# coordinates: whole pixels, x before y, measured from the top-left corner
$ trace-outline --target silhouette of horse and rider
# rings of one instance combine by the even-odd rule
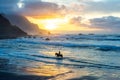
[[[57,53],[55,53],[55,56],[59,58],[63,58],[63,56],[60,51]]]

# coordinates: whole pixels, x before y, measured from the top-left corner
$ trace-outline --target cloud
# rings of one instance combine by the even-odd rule
[[[90,15],[92,16],[96,16],[92,14],[94,14],[94,13],[98,14],[102,14],[111,15],[113,13],[120,13],[120,0],[74,0],[76,1],[69,0],[61,1],[63,0],[59,1],[51,0],[52,1],[47,0],[43,1],[45,0],[7,0],[3,1],[5,0],[0,0],[0,12],[7,12],[5,13],[12,12],[16,12],[20,14],[28,15],[33,16],[37,16],[38,18],[38,15],[42,16],[44,18],[45,16],[43,15],[46,15],[46,17],[53,17],[53,16],[57,17],[69,15],[84,15],[85,17]],[[50,2],[47,2],[48,1]]]
[[[84,25],[84,27],[88,26],[86,27],[92,27],[90,28],[94,27],[99,28],[103,28],[106,29],[104,28],[115,29],[119,29],[120,27],[120,17],[108,16],[103,17],[99,18],[97,18],[89,19],[89,25],[86,21],[86,23],[84,22],[84,18],[83,18],[80,16],[76,17],[74,17],[70,19],[70,24],[73,24],[78,26],[83,25]]]
[[[12,13],[16,13],[21,14],[27,16],[37,16],[35,17],[41,16],[38,18],[42,17],[40,18],[44,17],[42,18],[47,17],[45,18],[49,17],[47,18],[52,17],[59,17],[64,15],[66,11],[65,10],[65,6],[63,5],[59,5],[55,3],[49,2],[44,2],[40,0],[5,0],[7,1],[0,0],[0,12],[10,14],[12,11]]]
[[[63,11],[65,7],[64,6],[60,6],[54,3],[46,2],[37,1],[35,2],[31,2],[25,3],[24,8],[23,7],[20,11],[20,13],[22,13],[26,15],[35,16],[39,16],[44,17],[42,16],[46,17],[45,16],[49,17],[52,16],[52,17],[57,16],[61,16],[62,14],[62,9]]]
[[[80,1],[78,2],[86,4],[83,6],[87,7],[84,9],[84,12],[88,12],[86,13],[91,12],[94,13],[92,12],[100,13],[98,12],[105,13],[115,13],[120,12],[120,7],[119,9],[120,5],[120,0],[82,0],[84,1]]]
[[[76,17],[74,17],[69,20],[69,24],[73,25],[80,28],[90,28],[90,25],[89,20],[87,20],[84,18],[80,16]],[[91,27],[91,29],[95,29],[97,27]]]
[[[82,22],[82,17],[80,16],[76,17],[74,17],[70,19],[70,24],[79,25],[77,26],[82,25],[81,20]]]
[[[70,3],[70,4],[66,6],[67,12],[65,13],[69,13],[71,15],[80,15],[84,9],[85,8],[84,4],[76,2],[72,3]]]
[[[91,29],[93,27],[100,28],[106,30],[108,30],[112,32],[120,32],[120,18],[118,17],[111,16],[107,16],[107,17],[98,18],[90,19],[91,27],[90,25]]]
[[[41,19],[44,18],[51,18],[60,17],[64,15],[66,11],[65,10],[66,7],[63,5],[59,5],[55,3],[49,2],[45,2],[38,0],[34,1],[32,1],[26,2],[24,0],[23,4],[24,3],[23,9],[22,7],[18,12],[24,15],[30,16]]]
[[[14,11],[14,7],[16,7],[16,3],[20,0],[0,0],[0,12],[1,12],[5,13]]]
[[[91,25],[99,27],[108,28],[120,28],[120,18],[118,17],[111,16],[107,16],[107,17],[98,18],[90,19],[90,21]]]
[[[84,17],[83,19],[80,15],[79,17],[74,17],[70,19],[70,24],[72,24],[78,27],[82,27],[86,28],[99,30],[99,32],[109,32],[113,33],[111,32],[118,33],[120,32],[120,17],[108,16],[103,17],[99,18],[97,18],[89,19],[88,22],[84,22]],[[88,23],[89,21],[89,25]]]

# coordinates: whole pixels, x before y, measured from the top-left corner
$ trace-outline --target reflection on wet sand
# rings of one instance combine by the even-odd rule
[[[63,63],[63,60],[56,59],[56,60],[58,64],[46,64],[41,62],[27,61],[23,59],[10,60],[6,59],[0,59],[0,70],[3,71],[8,71],[6,72],[18,74],[22,77],[25,78],[21,75],[29,75],[40,76],[38,77],[43,76],[45,77],[50,79],[48,80],[85,80],[83,79],[90,80],[98,80],[100,78],[102,80],[120,80],[119,74],[120,72],[118,71],[113,73],[113,71],[108,71],[103,69],[87,68],[79,68],[75,70],[73,67],[66,67],[59,64]],[[13,80],[14,76],[15,77],[17,76],[15,75],[10,74],[12,75],[12,77],[10,76],[12,79],[10,80]],[[3,77],[3,72],[1,72],[0,76],[1,74]],[[12,65],[10,61],[14,62],[12,63]],[[4,73],[4,74],[8,74],[9,73]],[[4,78],[6,78],[5,75]],[[15,78],[14,80],[16,80]],[[22,63],[19,63],[20,62]],[[16,64],[17,63],[19,64]],[[24,65],[21,65],[22,64]],[[29,76],[28,77],[29,79]]]
[[[67,68],[62,67],[58,67],[54,65],[44,65],[46,66],[41,66],[37,68],[26,68],[26,72],[30,73],[31,74],[36,75],[49,76],[55,76],[59,74],[63,74],[64,73],[69,72],[71,71]]]

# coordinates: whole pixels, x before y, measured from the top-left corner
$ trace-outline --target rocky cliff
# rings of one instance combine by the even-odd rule
[[[0,16],[0,39],[14,38],[19,37],[25,36],[28,34],[26,33],[19,28],[17,27],[19,26],[12,25],[9,21],[9,20],[5,18],[1,13]]]

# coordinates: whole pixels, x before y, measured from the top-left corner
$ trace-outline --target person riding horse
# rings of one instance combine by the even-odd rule
[[[58,57],[63,58],[63,56],[59,50],[59,53],[55,53],[55,56]]]

